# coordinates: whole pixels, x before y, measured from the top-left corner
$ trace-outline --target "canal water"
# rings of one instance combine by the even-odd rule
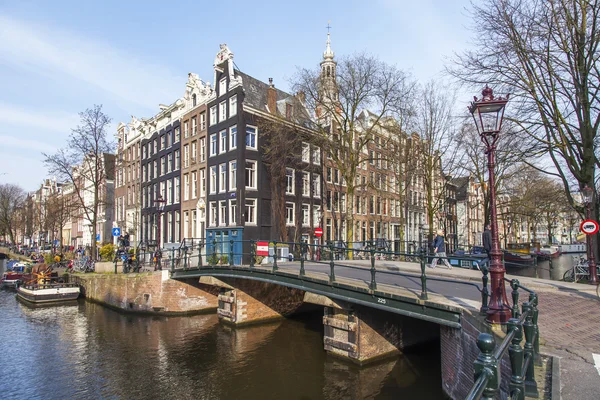
[[[554,280],[562,280],[564,273],[575,265],[576,261],[575,260],[580,256],[585,256],[585,254],[574,253],[576,254],[564,254],[550,260],[544,260],[538,259],[538,262],[536,266],[529,266],[521,268],[515,268],[508,265],[506,267],[507,273],[516,275],[539,278]]]
[[[316,312],[270,324],[238,329],[233,329],[220,324],[216,315],[167,318],[127,315],[81,300],[75,305],[32,309],[16,300],[14,292],[0,290],[0,399],[291,399],[442,399],[439,343],[387,362],[360,368],[326,355],[323,349],[322,313]]]

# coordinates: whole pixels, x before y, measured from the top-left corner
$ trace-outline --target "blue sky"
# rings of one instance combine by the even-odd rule
[[[468,46],[470,21],[466,10],[470,0],[395,0],[265,1],[231,0],[219,3],[200,0],[158,1],[140,1],[22,0],[9,2],[0,0],[0,181],[20,184],[25,190],[34,190],[47,175],[41,151],[51,152],[63,146],[70,131],[78,122],[78,112],[100,103],[113,120],[112,131],[120,121],[129,122],[131,115],[148,118],[157,112],[159,103],[169,104],[183,95],[188,72],[195,72],[204,80],[212,81],[212,63],[221,43],[226,43],[234,53],[237,66],[243,71],[264,81],[273,76],[275,86],[285,90],[297,67],[315,67],[320,60],[325,46],[327,21],[331,21],[332,47],[337,57],[363,50],[412,74],[421,82],[440,78],[445,58]]]

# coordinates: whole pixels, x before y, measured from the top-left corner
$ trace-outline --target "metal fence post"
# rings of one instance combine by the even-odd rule
[[[183,249],[184,259],[184,270],[187,270],[188,268],[188,261],[187,250],[187,246],[183,246],[182,249]]]
[[[255,240],[251,239],[250,242],[250,261],[249,265],[250,269],[254,268],[256,253],[256,245]]]
[[[216,239],[213,239],[212,256],[212,264],[210,261],[209,264],[211,264],[213,268],[215,268],[218,261],[217,259],[216,248]]]
[[[375,257],[375,251],[372,247],[372,249],[370,249],[370,254],[371,274],[371,279],[370,288],[371,290],[375,290],[377,289],[376,278]]]
[[[488,301],[489,297],[488,286],[488,272],[489,274],[488,266],[488,262],[481,267],[482,275],[482,305],[480,309],[480,313],[484,315],[487,313],[488,309]]]
[[[538,318],[539,314],[538,305],[538,295],[535,293],[530,293],[529,297],[529,301],[532,306],[532,322],[534,326],[534,343],[533,341],[534,349],[534,353],[536,357],[536,361],[539,361],[539,335]]]
[[[230,267],[234,265],[233,262],[233,255],[234,255],[233,251],[233,247],[234,243],[233,239],[231,239],[230,242],[229,260],[229,265]]]
[[[512,318],[519,318],[519,291],[518,293],[519,285],[519,281],[516,279],[512,279],[510,283],[511,289],[512,287],[512,291],[511,293],[513,302],[512,313]]]
[[[498,372],[498,362],[492,355],[496,345],[493,335],[486,333],[480,333],[477,339],[477,345],[480,350],[480,353],[474,363],[474,379],[476,382],[480,375],[484,373],[488,374],[489,378],[486,386],[483,392],[482,399],[495,399],[500,386],[500,382]]]
[[[307,246],[306,242],[302,242],[300,246],[301,247],[300,268],[299,276],[305,276],[305,258],[306,254]]]
[[[522,307],[523,314],[527,313],[523,327],[525,335],[525,339],[524,352],[526,357],[530,356],[530,361],[525,372],[525,387],[526,395],[532,397],[538,397],[537,385],[535,379],[534,353],[535,329],[533,322],[533,315],[532,304],[529,302],[525,302]]]
[[[331,284],[336,281],[335,280],[334,265],[335,267],[334,260],[334,253],[333,249],[334,249],[333,243],[331,243],[329,244],[330,256],[330,268],[329,283]]]
[[[202,252],[203,244],[201,240],[198,245],[198,268],[200,269],[202,266]]]
[[[508,322],[508,333],[514,331],[514,335],[508,350],[510,359],[511,367],[510,391],[511,399],[518,400],[525,400],[525,388],[523,376],[523,368],[524,354],[523,349],[520,344],[523,338],[523,331],[519,319],[515,318],[511,318]]]
[[[427,254],[425,249],[423,249],[422,248],[420,257],[421,271],[421,283],[422,287],[421,294],[420,298],[423,300],[428,300],[427,285],[426,270]]]
[[[275,272],[278,270],[277,260],[278,258],[277,245],[277,241],[273,241],[274,245],[274,253],[273,255],[274,259],[272,267],[272,271]]]
[[[174,272],[175,268],[175,258],[174,253],[175,255],[175,250],[173,247],[171,250],[171,271]]]

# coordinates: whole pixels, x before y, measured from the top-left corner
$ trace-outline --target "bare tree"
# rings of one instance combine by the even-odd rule
[[[102,193],[101,189],[105,183],[111,166],[105,164],[104,153],[113,153],[114,145],[108,138],[107,128],[111,120],[107,115],[102,112],[102,106],[96,105],[92,108],[80,113],[80,124],[71,133],[66,147],[59,150],[54,154],[43,154],[45,158],[44,162],[50,173],[64,181],[72,184],[78,205],[91,226],[92,248],[92,256],[95,260],[97,250],[94,242],[96,238],[99,208],[103,205]]]
[[[316,123],[312,128],[320,139],[321,147],[326,158],[325,163],[339,172],[340,178],[335,186],[335,193],[346,194],[346,204],[339,207],[338,218],[334,218],[334,225],[338,219],[346,223],[346,239],[350,246],[354,239],[354,213],[356,198],[356,190],[361,188],[362,183],[356,184],[357,170],[366,162],[373,161],[375,157],[381,160],[383,156],[368,152],[376,136],[385,136],[385,126],[405,109],[414,86],[412,79],[405,73],[373,57],[361,54],[340,59],[337,63],[337,71],[327,72],[322,69],[301,69],[295,78],[292,87],[306,96],[306,108],[316,113]],[[337,212],[336,207],[332,207],[332,213]]]
[[[600,69],[598,65],[598,47],[600,43],[600,2],[596,0],[489,0],[479,5],[473,5],[472,11],[473,21],[477,21],[473,50],[457,55],[448,70],[454,76],[466,83],[479,86],[490,84],[497,91],[511,93],[510,111],[506,113],[528,136],[536,140],[539,150],[535,156],[548,155],[556,172],[544,171],[555,175],[560,179],[569,203],[581,211],[581,206],[573,195],[573,191],[578,191],[586,185],[596,190],[595,182],[596,170],[600,165],[597,150],[598,138],[597,133],[600,122],[599,104],[600,96]],[[593,218],[597,217],[597,202],[594,201]]]
[[[417,177],[422,180],[425,193],[425,208],[429,223],[429,235],[433,235],[433,223],[436,212],[444,206],[446,198],[446,188],[444,174],[453,175],[458,169],[461,164],[461,154],[455,144],[456,130],[456,121],[452,114],[455,101],[453,92],[446,86],[441,85],[434,81],[430,81],[420,89],[416,107],[415,129],[420,137],[418,144],[418,156],[420,160],[420,173]]]
[[[18,213],[25,204],[25,200],[26,198],[24,190],[19,186],[12,184],[0,184],[0,229],[5,235],[8,234],[12,243],[16,243],[16,233],[19,228],[17,224],[18,220]]]

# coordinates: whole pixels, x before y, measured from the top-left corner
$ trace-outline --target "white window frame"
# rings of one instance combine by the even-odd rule
[[[310,145],[306,143],[303,142],[302,145],[302,161],[305,162],[309,163],[310,161]]]
[[[205,162],[206,160],[206,137],[204,137],[200,139],[200,145],[199,143],[200,149],[200,162]]]
[[[216,183],[217,177],[217,166],[215,165],[210,167],[209,176],[209,194],[216,194],[217,192],[217,181]]]
[[[311,185],[311,180],[310,173],[308,172],[303,172],[302,175],[302,195],[305,197],[310,197]]]
[[[257,128],[253,126],[247,125],[246,128],[246,134],[245,138],[246,148],[248,149],[252,149],[257,150],[258,148],[258,130]],[[254,137],[254,141],[250,140],[251,145],[250,143],[249,145],[249,136],[250,138]]]
[[[229,190],[231,191],[235,191],[237,187],[237,160],[233,160],[229,162]]]
[[[229,202],[229,225],[231,226],[235,226],[236,224],[236,219],[237,203],[237,199],[230,199]]]
[[[236,95],[229,97],[229,116],[231,117],[236,115],[237,113],[237,95]]]
[[[200,197],[203,198],[206,196],[206,168],[205,170],[204,168],[199,170],[199,177],[200,193]]]
[[[220,163],[218,171],[219,175],[218,179],[219,193],[224,193],[226,190],[227,164],[225,163]]]
[[[194,170],[191,174],[191,199],[196,199],[197,197],[197,172],[195,171]]]
[[[292,195],[296,194],[295,193],[295,170],[291,168],[286,168],[286,185],[285,194]]]
[[[219,144],[219,154],[225,153],[227,150],[227,130],[223,130],[219,132],[219,138],[218,136]]]
[[[237,126],[233,126],[229,128],[229,150],[233,150],[237,148]]]
[[[219,207],[218,214],[219,226],[226,226],[227,220],[226,216],[227,206],[227,201],[225,200],[221,200],[223,201],[219,201]]]
[[[223,101],[219,103],[219,122],[225,121],[227,118],[227,101]]]
[[[303,203],[305,204],[302,204],[302,226],[307,227],[310,225],[310,206],[311,205]]]
[[[257,161],[251,160],[246,160],[245,165],[245,174],[244,178],[245,188],[248,189],[253,190],[257,190],[258,182],[258,178]],[[252,164],[254,166],[250,171],[250,179],[250,183],[253,183],[253,185],[247,185],[247,181],[246,177],[248,174],[249,169],[248,168],[248,164]]]
[[[217,226],[217,203],[218,202],[214,201],[209,203],[209,226]]]
[[[244,216],[245,216],[244,220],[247,225],[256,225],[257,223],[256,217],[257,213],[257,199],[247,198],[245,200]]]
[[[312,187],[313,197],[318,198],[322,197],[321,196],[321,186],[320,175],[318,174],[313,174],[312,179],[311,185]]]
[[[203,131],[206,129],[206,112],[202,112],[200,115],[200,130]]]
[[[217,106],[215,105],[210,108],[210,126],[215,125],[217,122]]]
[[[227,91],[227,78],[222,78],[219,82],[219,96],[220,96],[224,95]]]
[[[286,202],[285,205],[285,216],[286,226],[294,226],[295,224],[295,203],[291,202]]]
[[[218,152],[218,141],[217,134],[211,134],[209,139],[210,141],[209,146],[210,144],[210,147],[209,152],[210,150],[209,157],[211,157],[216,156]],[[214,143],[214,148],[213,146]]]

